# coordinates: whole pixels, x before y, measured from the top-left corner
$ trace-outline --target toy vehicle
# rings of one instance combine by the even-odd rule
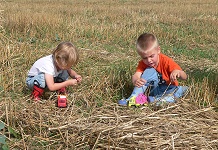
[[[147,105],[148,103],[147,96],[144,95],[144,94],[140,94],[136,97],[134,96],[131,98],[130,99],[128,102],[128,106],[136,106],[137,107],[143,105]]]
[[[63,108],[67,107],[67,100],[66,95],[58,95],[58,97],[57,104],[59,108]]]

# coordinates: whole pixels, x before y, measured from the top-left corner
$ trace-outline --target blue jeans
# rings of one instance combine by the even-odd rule
[[[159,73],[153,68],[147,68],[143,73],[141,77],[147,81],[147,83],[141,87],[136,87],[134,88],[132,93],[129,98],[129,99],[133,96],[137,96],[138,94],[143,93],[145,92],[148,86],[151,86],[151,88],[149,96],[153,96],[154,97],[159,98],[163,96],[163,94],[166,95],[172,93],[174,93],[174,96],[177,98],[179,98],[183,96],[185,92],[188,88],[189,87],[178,86],[172,85],[168,85],[164,83],[160,83]]]
[[[32,90],[34,85],[37,85],[42,88],[46,88],[45,74],[43,73],[41,73],[35,76],[28,76],[26,79],[26,84],[28,88]],[[54,77],[54,81],[55,83],[59,83],[67,80],[69,76],[69,75],[67,71],[68,70],[65,70],[56,77]]]

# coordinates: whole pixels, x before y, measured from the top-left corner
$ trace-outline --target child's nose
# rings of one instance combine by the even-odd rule
[[[150,58],[148,58],[148,62],[151,62],[153,60]]]

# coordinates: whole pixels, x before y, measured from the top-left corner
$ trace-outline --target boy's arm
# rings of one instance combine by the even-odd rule
[[[175,70],[177,69],[173,70],[170,76],[171,81],[174,81],[178,79],[176,78],[179,78],[183,80],[186,80],[187,79],[187,75],[184,71],[180,70]]]
[[[134,86],[139,87],[143,86],[146,82],[146,79],[145,81],[142,77],[141,79],[142,72],[136,72],[132,77],[132,82]]]
[[[70,77],[77,80],[78,83],[79,81],[79,84],[82,80],[82,77],[73,70],[71,69],[69,69],[67,70]]]

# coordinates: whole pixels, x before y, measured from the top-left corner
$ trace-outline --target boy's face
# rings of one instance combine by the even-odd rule
[[[157,67],[159,62],[160,46],[156,46],[158,47],[155,47],[151,49],[142,51],[138,51],[138,52],[141,57],[143,61],[147,66],[155,68]]]

